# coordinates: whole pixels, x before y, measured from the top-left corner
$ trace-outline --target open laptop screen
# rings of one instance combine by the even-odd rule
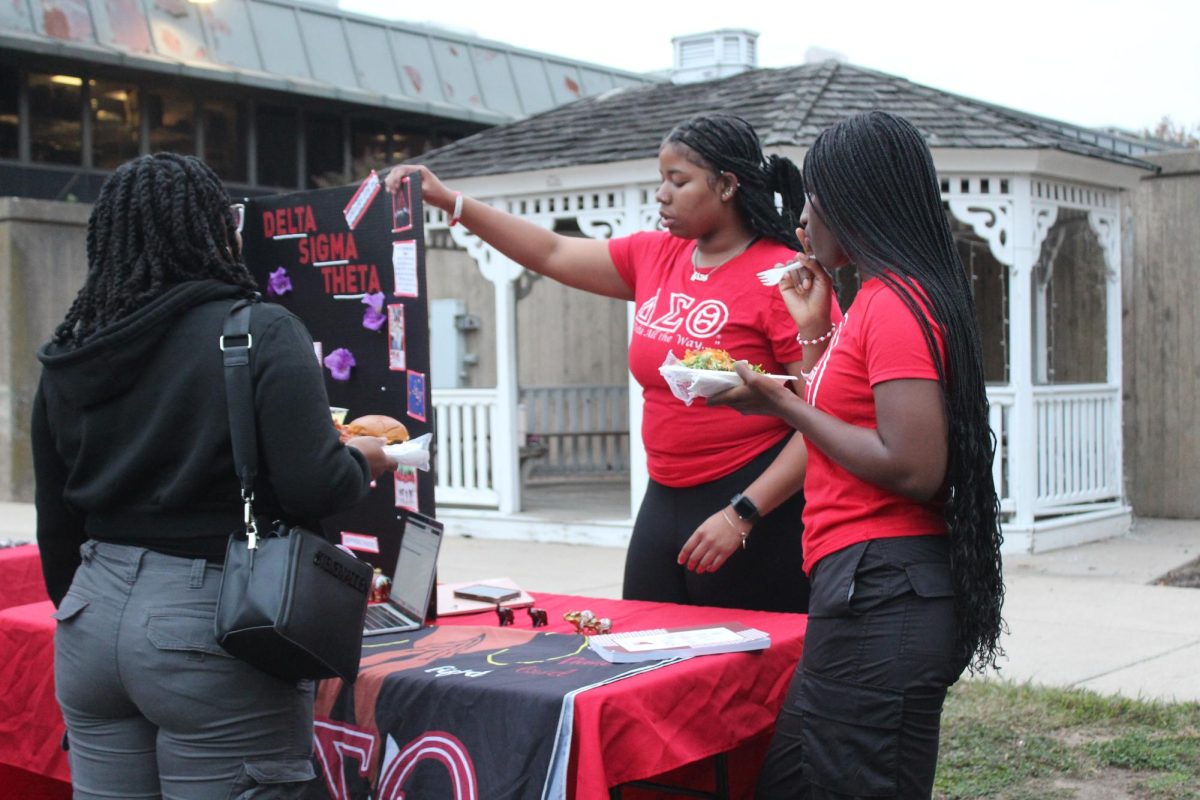
[[[421,621],[425,618],[436,578],[436,565],[443,529],[442,523],[420,514],[407,512],[395,573],[392,577],[389,599],[415,620]]]

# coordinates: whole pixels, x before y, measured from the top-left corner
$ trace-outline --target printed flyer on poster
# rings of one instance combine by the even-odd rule
[[[428,394],[430,357],[423,218],[419,176],[414,176],[392,197],[374,171],[366,179],[347,186],[247,199],[243,236],[245,256],[266,300],[287,307],[305,323],[314,340],[314,355],[324,372],[333,421],[339,415],[345,423],[367,414],[385,414],[404,422],[411,440],[434,431]],[[431,516],[435,514],[433,472],[403,468],[380,479],[366,500],[354,508],[323,521],[327,535],[355,550],[359,556],[390,572],[398,552],[402,509],[414,509]]]

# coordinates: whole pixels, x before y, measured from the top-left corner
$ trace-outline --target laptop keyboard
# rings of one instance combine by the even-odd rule
[[[407,621],[386,609],[386,607],[381,605],[368,606],[365,621],[365,628],[369,630],[377,630],[383,628],[395,627],[406,623]]]

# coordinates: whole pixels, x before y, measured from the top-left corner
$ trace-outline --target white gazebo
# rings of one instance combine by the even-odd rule
[[[1153,166],[1137,158],[1148,150],[1137,142],[1004,109],[842,63],[828,62],[778,70],[755,70],[708,83],[641,87],[584,100],[531,119],[487,131],[427,155],[424,161],[465,193],[549,228],[569,221],[586,235],[606,239],[656,227],[657,147],[667,129],[693,113],[720,108],[743,115],[757,128],[767,149],[801,162],[816,133],[839,118],[872,107],[906,115],[927,135],[941,179],[943,199],[974,286],[983,334],[992,424],[998,444],[993,470],[1001,498],[1007,551],[1034,552],[1108,537],[1127,531],[1132,515],[1123,490],[1121,325],[1122,197]],[[524,270],[459,227],[448,230],[495,289],[496,388],[434,391],[438,436],[438,502],[444,515],[484,513],[497,535],[522,535],[501,521],[521,509],[516,328],[516,282]],[[640,390],[630,383],[631,509],[638,507],[646,478],[640,438]],[[620,544],[629,533],[627,523],[582,530],[574,540]],[[446,229],[443,214],[428,214],[428,230]]]

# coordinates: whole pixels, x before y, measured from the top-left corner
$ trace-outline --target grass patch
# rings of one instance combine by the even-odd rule
[[[1200,703],[1172,704],[1107,697],[1086,691],[1042,688],[993,680],[962,680],[951,689],[945,705],[935,797],[944,800],[991,798],[998,800],[1068,799],[1081,796],[1085,786],[1089,797],[1104,797],[1103,789],[1110,786],[1113,798],[1134,796],[1148,800],[1177,800],[1200,797]]]

